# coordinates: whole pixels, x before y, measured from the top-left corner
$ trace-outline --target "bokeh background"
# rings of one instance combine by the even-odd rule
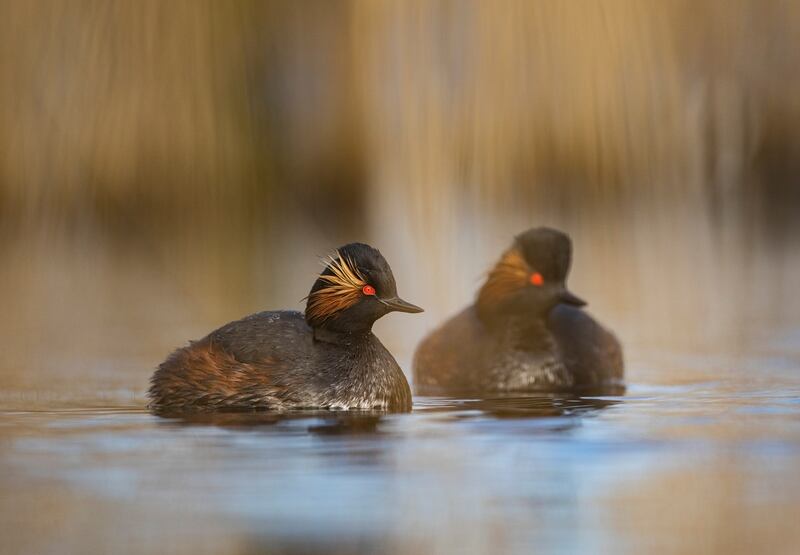
[[[797,401],[781,397],[797,385],[800,350],[800,3],[792,0],[545,1],[183,1],[3,0],[0,7],[0,400],[6,408],[134,405],[140,414],[95,420],[112,431],[96,440],[45,418],[0,435],[3,463],[5,542],[21,552],[121,552],[234,552],[223,533],[243,525],[243,519],[185,516],[227,487],[233,512],[253,510],[250,531],[260,531],[285,509],[307,517],[304,500],[315,500],[337,521],[339,508],[313,496],[329,464],[297,478],[308,498],[270,478],[242,462],[275,456],[269,443],[160,429],[142,411],[148,377],[170,350],[240,316],[264,309],[301,308],[324,255],[345,242],[360,240],[379,246],[394,268],[400,294],[427,309],[423,315],[390,315],[375,330],[409,375],[414,346],[426,332],[471,300],[487,270],[516,233],[538,224],[559,227],[572,235],[575,255],[570,286],[624,343],[632,395],[593,428],[575,444],[525,442],[510,454],[491,442],[486,475],[464,465],[472,444],[445,439],[436,447],[399,441],[402,456],[373,455],[390,469],[386,511],[399,534],[398,552],[417,552],[407,532],[432,524],[433,547],[477,549],[529,529],[569,553],[604,545],[613,553],[633,534],[633,553],[658,545],[667,552],[792,552],[798,542]],[[481,485],[486,477],[509,476],[505,500],[527,485],[536,491],[527,499],[483,528],[496,492]],[[332,497],[361,507],[359,468]],[[29,474],[71,464],[68,483],[31,480]],[[447,470],[434,482],[393,481],[396,472],[425,477],[422,463]],[[514,482],[526,464],[546,466],[527,482]],[[137,494],[124,489],[130,466],[140,471]],[[445,488],[437,503],[419,505],[421,496]],[[220,463],[220,452],[234,453],[232,468]],[[81,486],[98,485],[103,496],[88,496]],[[202,498],[196,483],[206,483],[213,495]],[[133,503],[116,503],[128,491]]]
[[[0,286],[3,385],[77,380],[95,365],[103,369],[89,379],[143,390],[149,371],[169,349],[243,314],[269,308],[300,308],[323,255],[346,241],[363,240],[379,246],[393,265],[401,293],[427,308],[425,317],[392,316],[377,328],[406,361],[420,335],[469,300],[485,272],[516,232],[543,223],[567,230],[576,242],[572,286],[631,347],[736,349],[768,327],[798,320],[798,216],[800,212],[800,9],[794,1],[547,2],[503,1],[106,2],[81,1],[3,2],[0,6]]]

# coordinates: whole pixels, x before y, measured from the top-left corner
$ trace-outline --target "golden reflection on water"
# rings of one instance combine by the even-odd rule
[[[491,477],[515,456],[477,472],[466,461],[439,489],[442,534],[396,542],[396,551],[409,553],[420,546],[447,552],[446,537],[462,534],[464,545],[518,549],[515,526],[530,527],[548,546],[617,548],[634,525],[637,548],[658,546],[663,552],[748,552],[761,546],[788,553],[797,542],[797,411],[800,299],[795,292],[800,266],[800,9],[792,2],[4,2],[0,6],[0,409],[31,410],[130,405],[141,408],[150,370],[174,347],[229,320],[264,308],[299,308],[318,270],[317,257],[351,239],[378,245],[392,264],[402,295],[427,309],[421,317],[390,316],[378,323],[377,332],[407,371],[415,343],[443,318],[469,302],[486,270],[513,236],[529,226],[547,224],[569,231],[575,244],[571,289],[590,301],[590,310],[619,334],[626,348],[630,383],[659,388],[638,399],[635,386],[623,405],[597,411],[597,417],[571,415],[568,430],[601,430],[604,438],[630,434],[647,446],[649,436],[666,442],[695,442],[715,447],[710,452],[680,451],[663,469],[644,448],[643,464],[605,493],[601,491],[614,465],[630,461],[601,457],[595,467],[575,453],[554,453],[543,468],[557,475],[559,459],[575,465],[565,487],[549,497],[516,500],[524,508],[499,514],[483,508],[458,513],[459,502],[508,503],[508,491],[494,496],[489,486],[462,491],[464,480]],[[33,456],[23,446],[66,417],[54,412],[32,427],[26,418],[9,418],[0,436],[1,534],[13,551],[50,552],[57,537],[61,544],[102,552],[122,541],[132,552],[258,552],[264,540],[229,512],[199,515],[186,510],[184,523],[194,540],[159,526],[176,508],[168,503],[151,505],[145,497],[126,504],[62,476],[42,478],[18,470]],[[432,412],[402,429],[418,447],[393,459],[410,476],[484,453],[471,442],[475,429],[440,427]],[[553,517],[562,532],[571,528],[549,513],[524,503],[569,504],[584,486],[592,501],[569,514],[579,543],[559,543],[547,531]],[[546,416],[505,404],[500,412],[480,406],[458,409],[461,423],[474,416],[500,421],[497,433],[514,430],[507,413],[527,420]],[[411,494],[392,492],[411,515],[425,484],[412,481]],[[383,535],[343,543],[342,553],[389,541]],[[136,537],[118,524],[145,519],[152,527]],[[186,450],[236,463],[208,445]],[[413,430],[436,430],[442,439],[434,446]],[[150,459],[124,454],[146,476]],[[397,522],[398,537],[417,521]],[[767,438],[767,450],[746,442]]]

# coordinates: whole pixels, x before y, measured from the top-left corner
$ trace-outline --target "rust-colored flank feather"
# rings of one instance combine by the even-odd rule
[[[270,403],[276,408],[280,408],[282,388],[271,381],[271,373],[279,369],[280,361],[269,355],[256,363],[243,363],[230,353],[215,347],[212,339],[207,337],[175,351],[161,365],[151,380],[152,385],[148,394],[151,400],[150,408],[160,412],[172,410],[201,410],[205,408],[221,408],[252,407]]]
[[[306,310],[306,319],[310,322],[316,322],[320,323],[330,318],[338,312],[351,306],[358,301],[363,287],[367,284],[365,279],[351,260],[337,251],[336,257],[329,256],[328,264],[331,274],[323,274],[318,277],[329,284],[315,291],[308,296],[308,302]]]
[[[491,271],[485,283],[478,294],[478,304],[486,306],[495,305],[508,295],[526,286],[529,278],[530,270],[521,252],[515,247],[505,252],[499,261]]]

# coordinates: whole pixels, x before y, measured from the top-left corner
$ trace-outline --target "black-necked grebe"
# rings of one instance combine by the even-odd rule
[[[373,322],[391,311],[415,313],[423,310],[399,298],[391,269],[379,251],[365,244],[353,243],[340,248],[314,284],[308,297],[305,314],[294,311],[275,311],[261,312],[227,324],[203,338],[173,352],[151,377],[150,406],[156,412],[253,409],[280,410],[310,408],[337,409],[375,409],[393,411],[410,411],[411,393],[407,380],[394,358],[371,331]]]
[[[489,274],[474,303],[430,334],[418,347],[414,360],[415,389],[421,393],[477,393],[595,389],[616,392],[622,389],[623,368],[622,349],[617,339],[580,308],[587,304],[567,290],[565,283],[571,262],[571,241],[565,233],[547,228],[535,228],[518,235]]]

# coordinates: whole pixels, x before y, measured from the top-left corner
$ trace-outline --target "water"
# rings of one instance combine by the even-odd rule
[[[42,393],[5,392],[0,430],[0,529],[5,553],[350,553],[354,552],[429,553],[620,553],[662,552],[667,553],[795,553],[800,536],[796,525],[800,516],[800,354],[791,336],[744,357],[676,357],[659,365],[638,355],[630,372],[639,377],[622,397],[517,396],[486,399],[416,398],[412,414],[331,413],[206,415],[187,419],[164,419],[148,414],[138,391],[110,391],[94,398],[61,400]],[[678,377],[671,386],[658,382],[666,370]]]

